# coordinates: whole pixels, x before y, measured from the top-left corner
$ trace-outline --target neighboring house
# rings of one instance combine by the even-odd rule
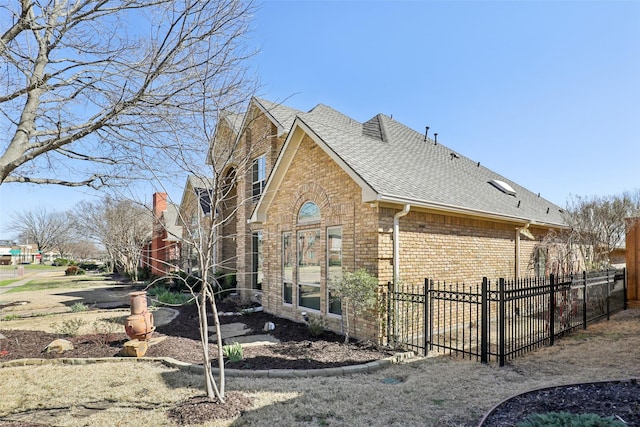
[[[153,213],[153,233],[147,246],[143,248],[141,263],[143,267],[150,267],[150,275],[159,277],[167,274],[176,271],[180,260],[180,253],[182,228],[177,225],[178,211],[177,205],[167,202],[167,193],[154,193],[152,209]]]
[[[212,206],[211,199],[213,188],[212,179],[193,176],[188,176],[179,207],[179,214],[176,225],[181,227],[182,248],[181,259],[181,269],[189,274],[200,270],[196,246],[205,251],[211,253],[212,258],[217,259],[218,245],[215,241],[217,236],[209,236],[212,213]],[[211,249],[207,248],[211,241]]]
[[[418,132],[382,114],[361,123],[321,103],[308,112],[298,111],[260,99],[253,98],[240,128],[232,128],[221,120],[211,160],[215,165],[225,141],[235,147],[234,158],[221,173],[236,176],[234,196],[236,211],[232,218],[235,246],[223,250],[222,258],[235,260],[229,267],[237,272],[241,294],[248,298],[258,295],[266,311],[300,321],[302,312],[323,317],[328,328],[340,332],[344,324],[340,302],[331,296],[331,283],[345,272],[363,268],[378,278],[380,284],[401,281],[419,286],[428,277],[436,280],[478,282],[484,277],[520,277],[547,274],[547,255],[539,243],[549,230],[566,228],[560,207]],[[377,338],[378,331],[373,318],[358,319],[357,333],[360,338]]]

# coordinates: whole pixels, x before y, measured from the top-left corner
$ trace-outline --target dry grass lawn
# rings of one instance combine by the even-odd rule
[[[640,310],[629,310],[556,342],[555,346],[542,349],[515,360],[504,368],[445,357],[430,357],[391,367],[374,373],[340,377],[285,379],[247,378],[228,378],[227,390],[241,391],[255,400],[254,408],[235,420],[227,420],[207,425],[260,426],[267,425],[290,426],[324,426],[328,425],[373,426],[451,426],[476,425],[486,411],[505,398],[535,388],[576,382],[640,377]],[[160,426],[173,425],[165,414],[172,406],[190,397],[203,394],[201,377],[153,363],[124,362],[95,364],[82,366],[53,365],[1,368],[2,398],[0,402],[0,420],[36,421],[62,426],[88,426],[149,425]],[[397,379],[401,382],[393,383],[387,379]]]

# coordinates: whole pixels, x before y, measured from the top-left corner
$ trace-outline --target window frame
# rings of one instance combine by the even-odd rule
[[[264,190],[266,183],[266,155],[261,155],[254,159],[252,163],[252,197],[255,202],[262,194]]]
[[[322,234],[320,228],[309,228],[296,231],[296,281],[298,294],[297,297],[297,307],[320,312],[322,308],[322,267],[321,258],[317,257],[318,250],[317,245],[322,244]],[[310,298],[317,299],[317,305],[313,304],[303,305],[303,299],[307,291],[313,289],[312,293],[317,293],[317,297],[305,297]],[[303,254],[304,250],[305,240],[310,241],[304,237],[309,236],[314,233],[313,247],[308,245],[307,252],[312,249],[311,256],[307,256]],[[308,266],[317,268],[317,271],[304,271],[306,265],[305,260],[315,260]],[[312,277],[312,280],[301,280],[304,278],[303,274]]]
[[[262,282],[264,279],[264,259],[263,254],[264,236],[262,230],[257,230],[252,233],[252,253],[251,251],[252,259],[252,289],[262,291]]]
[[[328,316],[342,317],[342,310],[341,301],[337,301],[340,305],[339,312],[332,311],[331,284],[334,279],[332,272],[332,251],[334,253],[339,252],[338,256],[340,269],[340,277],[342,276],[343,258],[342,243],[343,237],[341,225],[337,226],[326,227],[326,277],[325,281],[326,285],[326,303],[327,309],[326,311]],[[334,250],[331,244],[333,239],[331,236],[336,234],[336,231],[339,231],[340,246],[338,250]],[[335,299],[339,300],[341,299],[337,298]]]
[[[292,231],[282,232],[282,246],[281,251],[282,259],[281,257],[282,265],[282,298],[283,304],[292,306],[294,301],[293,294],[293,268],[295,260],[292,241],[293,233]],[[291,276],[287,277],[286,271],[287,265],[287,255],[286,251],[288,245],[289,251],[289,260]],[[289,238],[289,244],[285,245],[285,239]],[[287,294],[289,297],[289,301],[287,301]]]

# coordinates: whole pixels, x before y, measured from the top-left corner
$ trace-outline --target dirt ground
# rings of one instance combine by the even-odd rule
[[[225,386],[229,399],[247,399],[251,406],[242,412],[192,425],[239,426],[260,426],[264,425],[299,426],[474,426],[496,404],[516,394],[538,388],[583,382],[640,378],[640,310],[629,310],[613,315],[611,321],[604,321],[556,342],[554,346],[535,351],[513,361],[503,368],[472,361],[440,357],[421,358],[372,373],[335,377],[293,378],[226,378]],[[156,363],[107,363],[87,365],[49,365],[0,368],[0,382],[3,386],[0,402],[0,426],[37,422],[43,425],[77,426],[130,425],[133,418],[138,425],[174,426],[189,423],[189,419],[177,417],[175,409],[186,407],[204,395],[201,377]],[[25,298],[19,294],[0,294],[0,301],[5,301],[7,296]]]

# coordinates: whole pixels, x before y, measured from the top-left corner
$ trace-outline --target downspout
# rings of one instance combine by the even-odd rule
[[[515,276],[516,282],[520,277],[520,236],[521,232],[527,230],[531,224],[529,222],[522,227],[516,227],[515,244]]]
[[[406,204],[402,210],[394,215],[393,232],[393,276],[394,284],[398,284],[400,278],[399,257],[399,252],[400,248],[399,241],[399,221],[401,217],[405,216],[409,213],[410,209],[410,205]]]

